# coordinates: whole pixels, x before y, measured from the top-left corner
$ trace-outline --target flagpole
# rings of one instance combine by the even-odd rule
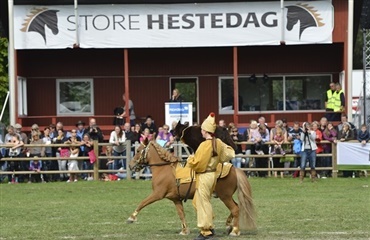
[[[79,23],[78,18],[79,20],[78,9],[78,0],[74,0],[74,6],[75,22],[75,26],[76,42],[74,46],[75,47],[79,47],[80,43],[79,38]]]
[[[281,7],[280,5],[281,9],[281,38],[280,42],[281,44],[285,44],[285,33],[284,28],[285,24],[284,17],[285,13],[284,15],[284,0],[281,0],[280,3]]]

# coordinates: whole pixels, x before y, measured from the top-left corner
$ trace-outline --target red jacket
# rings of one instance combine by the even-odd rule
[[[322,139],[322,133],[318,128],[316,131],[316,144],[317,146],[316,153],[322,153],[323,151],[323,147],[321,143],[320,145],[320,143]]]

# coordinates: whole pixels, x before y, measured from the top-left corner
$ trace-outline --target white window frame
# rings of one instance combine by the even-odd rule
[[[85,79],[57,79],[56,82],[56,93],[57,91],[56,98],[57,98],[56,101],[57,116],[89,116],[94,115],[94,83],[92,78],[87,78]],[[89,82],[91,86],[89,96],[90,94],[90,107],[91,111],[89,112],[77,112],[61,113],[60,104],[60,83],[64,83],[65,82]]]
[[[286,77],[295,77],[308,76],[306,77],[313,76],[330,76],[330,82],[334,81],[333,80],[333,74],[329,73],[317,74],[310,74],[306,73],[308,74],[294,74],[290,75],[288,74],[282,75],[283,74],[269,75],[267,76],[271,77],[282,77],[283,79],[283,99],[284,109],[286,108],[286,102],[285,104],[286,94]],[[325,112],[324,108],[321,110],[288,110],[290,111],[284,110],[280,110],[260,111],[238,111],[238,114],[242,115],[255,114],[260,113],[275,114],[279,112],[290,113],[294,113]],[[228,115],[230,115],[234,114],[234,110],[222,110],[222,100],[221,96],[222,92],[221,85],[221,81],[225,79],[234,79],[233,76],[219,76],[218,81],[218,106],[219,114]],[[237,77],[239,78],[248,78],[253,74],[250,74],[246,75],[241,75]],[[259,75],[256,77],[260,77]]]

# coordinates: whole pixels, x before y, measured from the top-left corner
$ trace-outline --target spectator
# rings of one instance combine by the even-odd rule
[[[52,139],[58,136],[56,129],[56,125],[55,124],[51,124],[49,125],[50,133],[50,138]]]
[[[367,131],[367,127],[366,124],[362,124],[364,125],[361,125],[361,129],[359,130],[357,136],[357,140],[363,145],[361,146],[365,146],[370,139],[370,134],[368,130]]]
[[[50,145],[52,141],[52,139],[50,136],[50,129],[49,127],[45,127],[43,133],[43,139],[42,137],[43,144],[48,145]],[[57,168],[53,169],[53,163],[56,163],[57,164],[57,162],[52,160],[45,160],[44,159],[42,168],[44,171],[53,170],[57,170],[58,168],[57,166],[55,167]],[[53,156],[52,147],[45,146],[45,156],[47,157],[51,157]],[[49,182],[51,179],[51,175],[47,174],[43,174],[44,180],[45,182]]]
[[[128,100],[129,113],[127,113],[125,109],[126,107],[125,103],[126,101],[125,94],[123,94],[122,97],[124,103],[123,112],[120,116],[124,118],[128,114],[129,114],[130,120],[130,124],[131,126],[135,125],[135,120],[136,118],[134,110],[134,105],[131,99]]]
[[[241,168],[242,158],[240,155],[244,154],[243,153],[241,144],[237,144],[237,149],[235,152],[235,158],[232,159],[231,162],[235,168]],[[234,128],[230,129],[230,134],[234,142],[241,142],[243,141],[243,137],[240,133],[239,135],[238,128],[236,127],[232,127]],[[249,163],[244,163],[247,164]]]
[[[272,153],[270,154],[280,154],[285,155],[285,151],[282,148],[282,144],[284,143],[283,128],[276,128],[276,131],[273,139],[272,140],[272,141],[274,145],[274,149]]]
[[[21,139],[20,135],[13,133],[10,137],[10,139],[5,143],[10,146],[8,156],[11,158],[16,158],[20,157],[21,151],[22,148],[24,144]],[[8,171],[14,171],[13,175],[11,174],[8,175],[8,182],[11,183],[18,183],[19,180],[22,181],[21,179],[18,179],[18,175],[15,174],[15,172],[21,170],[20,162],[18,161],[12,161],[8,162]],[[8,125],[9,130],[7,136],[9,133],[10,129]],[[12,126],[10,127],[14,130]]]
[[[300,172],[300,183],[302,183],[304,178],[307,159],[309,162],[309,166],[311,170],[311,180],[314,181],[316,180],[316,169],[315,171],[316,165],[315,167],[316,161],[316,148],[317,150],[316,141],[316,132],[312,130],[310,125],[308,122],[304,122],[302,126],[302,131],[301,135],[302,145],[301,159]]]
[[[39,160],[37,156],[34,156],[34,159],[30,161],[29,170],[37,173],[39,174],[30,174],[30,178],[28,182],[28,183],[35,182],[42,182],[42,178],[40,173],[42,166],[42,161]]]
[[[21,137],[22,142],[27,143],[29,142],[28,139],[27,133],[26,135],[23,131],[22,133],[22,125],[18,123],[17,122],[14,126],[15,132],[16,133],[20,135]]]
[[[354,137],[354,133],[351,128],[351,126],[348,122],[344,122],[341,131],[338,131],[338,138],[334,141],[336,142],[340,141],[341,142],[353,140],[355,139]]]
[[[135,124],[135,128],[133,132],[133,136],[134,134],[133,138],[135,141],[136,142],[140,142],[141,133],[142,133],[140,124]]]
[[[327,118],[326,117],[322,117],[320,120],[320,124],[319,128],[322,133],[324,132],[327,126],[328,122]]]
[[[131,127],[129,123],[125,123],[124,125],[124,129],[125,135],[127,140],[131,141],[131,157],[135,156],[134,155],[135,150],[135,146],[134,146],[136,141],[139,141],[139,139],[137,135],[131,129]],[[139,128],[140,130],[140,125]],[[133,127],[135,127],[134,125]]]
[[[59,130],[63,130],[64,132],[64,126],[62,122],[58,122],[56,125],[56,129],[57,135],[58,137],[58,132]],[[71,133],[67,131],[65,131],[64,134],[65,137],[68,138],[71,136]]]
[[[171,125],[171,128],[170,133],[173,134],[171,135],[175,137],[175,129],[178,123],[177,121],[173,121]],[[176,133],[179,134],[181,133]]]
[[[266,126],[265,124],[261,124],[258,126],[258,130],[260,134],[261,138],[257,140],[256,148],[260,148],[262,152],[261,151],[261,155],[263,155],[268,154],[269,150],[269,146],[264,143],[269,141],[269,131]],[[267,168],[268,166],[268,158],[258,158],[258,160],[255,164],[256,168]],[[265,177],[267,174],[267,172],[265,171],[259,171],[258,173],[259,177]]]
[[[335,101],[334,96],[336,89],[335,83],[333,82],[331,82],[329,86],[331,87],[329,88],[331,89],[327,90],[325,97],[325,106],[327,113],[325,114],[325,118],[329,121],[333,121],[334,117],[335,119],[334,107]]]
[[[77,129],[76,130],[77,137],[81,140],[78,141],[82,141],[84,134],[87,133],[87,129],[85,127],[85,122],[79,120],[75,125]],[[85,162],[86,161],[78,161],[78,165],[79,169],[86,169]],[[81,145],[80,147],[79,156],[83,156],[84,149],[84,145]],[[82,176],[82,178],[87,178],[87,174],[83,173]]]
[[[40,130],[38,124],[33,124],[31,127],[31,131],[28,139],[30,144],[32,138],[35,134],[39,135],[39,139],[42,139],[41,135],[42,135]]]
[[[110,136],[109,143],[113,144],[113,156],[125,156],[126,154],[126,147],[124,144],[126,140],[126,136],[124,131],[123,131],[119,125],[116,125],[114,129],[115,130],[111,132]],[[122,166],[125,170],[126,168],[126,159],[114,159],[114,164],[109,166],[113,168],[111,168],[111,170],[116,169],[114,170],[121,168]]]
[[[79,155],[80,148],[77,146],[71,146],[69,150],[70,152],[70,158],[68,161],[68,171],[77,171],[79,170],[78,163],[77,159],[76,159]],[[72,182],[76,182],[78,181],[77,177],[77,173],[70,173],[69,180],[68,178],[67,183]],[[74,144],[76,144],[78,139],[74,138],[71,143]],[[72,134],[76,135],[76,130],[72,130]]]
[[[227,126],[225,122],[226,121],[222,119],[220,120],[219,121],[219,126],[225,128],[227,128]]]
[[[89,152],[94,149],[94,145],[93,141],[88,133],[85,133],[81,142],[81,145],[85,146],[84,147],[83,157],[84,156],[89,156]],[[90,160],[86,160],[84,161],[86,165],[86,170],[92,170],[93,168],[93,163],[90,162]],[[93,180],[93,175],[92,173],[88,173],[86,178],[84,179],[89,181]]]
[[[170,100],[168,101],[171,102],[183,102],[184,100],[181,95],[180,91],[176,88],[174,90],[173,88],[172,95],[172,96]]]
[[[272,128],[270,132],[270,141],[273,142],[274,142],[275,136],[277,132],[277,131],[281,131],[277,129],[281,129],[282,133],[281,134],[281,139],[283,140],[278,142],[283,143],[287,142],[287,133],[286,129],[283,128],[283,124],[282,120],[277,120],[275,123],[275,128]],[[279,157],[274,157],[273,160],[273,167],[275,167],[280,168],[284,166]],[[272,152],[276,152],[274,148],[275,146],[275,144],[271,146],[271,150]],[[277,144],[278,146],[279,146],[279,144]],[[281,145],[280,143],[280,147]]]
[[[88,133],[90,137],[91,140],[96,140],[100,143],[101,142],[103,142],[104,138],[103,134],[101,130],[97,124],[95,118],[91,118],[89,122],[89,127],[87,128],[85,133]]]
[[[142,124],[141,128],[141,132],[144,132],[145,129],[149,129],[151,135],[152,135],[156,136],[158,132],[158,130],[152,119],[153,118],[149,115],[146,117],[146,121]]]
[[[262,116],[261,115],[258,119],[258,126],[263,125],[265,125],[268,130],[269,130],[268,124],[266,122],[265,118]]]
[[[251,153],[254,154],[262,155],[263,153],[262,149],[261,148],[261,141],[257,141],[261,139],[261,135],[256,121],[254,120],[252,120],[250,124],[249,132],[248,137],[249,135],[248,141],[254,143],[251,148],[252,148]]]
[[[174,143],[174,138],[170,132],[169,131],[169,126],[165,124],[163,126],[163,132],[160,132],[156,138],[157,142],[163,141],[164,145],[160,144],[161,145],[165,148],[169,149],[172,148],[172,144]]]
[[[302,132],[302,130],[300,127],[299,122],[295,121],[292,128],[288,133],[288,141],[292,143],[294,147],[295,144],[298,144],[300,147],[299,146],[299,151],[294,151],[294,148],[293,149],[293,153],[296,154],[300,153],[301,152],[301,141],[300,136]],[[300,166],[300,158],[298,157],[294,157],[294,160],[293,167],[296,168]],[[298,171],[295,171],[293,177],[297,177],[299,173]]]
[[[334,128],[333,124],[330,122],[329,121],[326,128],[323,132],[323,140],[326,140],[332,142],[330,143],[323,144],[323,147],[324,153],[330,153],[332,152],[332,148],[331,143],[333,143],[337,138],[337,132]],[[331,157],[326,157],[324,158],[323,167],[331,167],[332,165],[332,161]],[[322,175],[323,175],[322,178],[326,178],[331,176],[331,172],[326,170],[325,170]]]
[[[348,122],[348,118],[346,114],[342,114],[341,118],[341,122],[337,127],[338,132],[341,132],[343,127],[344,123],[348,123],[350,126],[350,128],[354,135],[354,139],[357,139],[357,132],[356,128],[354,124],[350,122]]]
[[[45,147],[28,147],[29,157],[44,157],[45,155]],[[43,139],[40,139],[41,133],[35,131],[31,133],[33,134],[32,135],[30,140],[30,144],[44,144],[44,143]]]
[[[56,156],[58,159],[58,167],[59,171],[66,171],[67,169],[67,160],[66,158],[70,155],[68,147],[56,147],[57,151],[56,152]],[[65,135],[65,133],[63,129],[58,129],[58,135],[57,137],[53,139],[53,143],[56,144],[64,144],[68,139]],[[60,173],[60,180],[62,181],[66,181],[68,176],[67,175],[66,173]]]
[[[321,153],[323,152],[323,147],[321,143],[320,143],[323,138],[322,137],[322,133],[319,128],[319,123],[316,121],[315,120],[312,124],[312,130],[315,131],[316,135],[316,139],[315,140],[317,147],[316,151],[316,155]],[[324,158],[322,157],[318,157],[316,156],[316,167],[320,167],[324,165],[323,164]],[[321,172],[320,173],[321,175]]]

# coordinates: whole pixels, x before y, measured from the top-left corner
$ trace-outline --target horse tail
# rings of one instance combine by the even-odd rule
[[[239,226],[241,230],[256,230],[256,215],[252,197],[252,193],[251,186],[245,174],[242,170],[235,168],[237,179],[238,198],[239,206]]]

